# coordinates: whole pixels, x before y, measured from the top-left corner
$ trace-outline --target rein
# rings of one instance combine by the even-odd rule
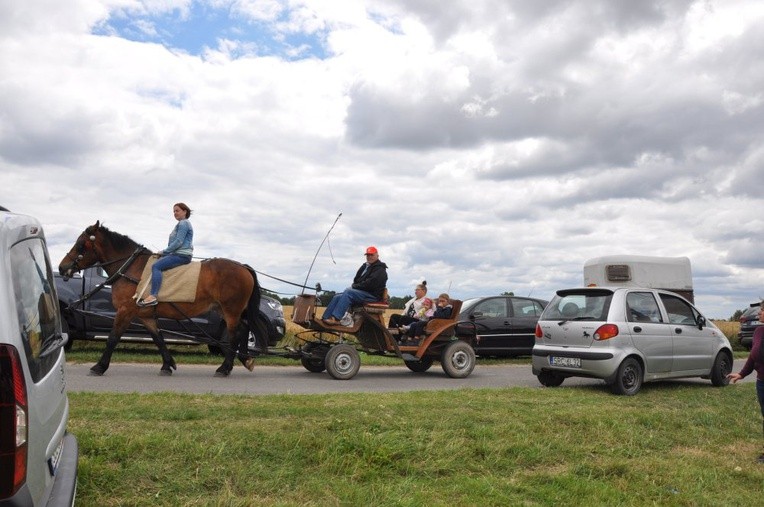
[[[89,299],[106,285],[110,285],[119,278],[122,277],[137,285],[140,281],[124,274],[136,258],[146,250],[145,246],[139,245],[137,249],[128,257],[96,264],[92,267],[101,267],[119,262],[126,259],[126,260],[117,271],[103,282],[99,284],[86,294],[69,304],[67,308],[71,309],[75,308]]]

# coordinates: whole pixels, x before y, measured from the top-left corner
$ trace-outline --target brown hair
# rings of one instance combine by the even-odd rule
[[[419,284],[415,287],[424,291],[426,295],[427,291],[427,284],[426,280],[423,280],[422,283]]]
[[[190,218],[192,211],[186,204],[182,202],[177,202],[173,207],[177,206],[178,207],[184,211],[185,211],[186,215],[186,219]]]

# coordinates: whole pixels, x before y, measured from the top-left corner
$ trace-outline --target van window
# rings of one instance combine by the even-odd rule
[[[57,331],[60,326],[56,304],[54,279],[43,241],[39,238],[32,238],[18,242],[10,248],[10,261],[17,316],[22,341],[33,380],[37,382],[46,375],[56,363],[62,344],[62,337]]]

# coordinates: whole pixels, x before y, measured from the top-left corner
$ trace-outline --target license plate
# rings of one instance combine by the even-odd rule
[[[573,368],[581,368],[581,358],[562,357],[550,356],[550,365],[557,366]]]

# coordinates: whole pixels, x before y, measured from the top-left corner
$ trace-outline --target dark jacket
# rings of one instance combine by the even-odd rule
[[[432,318],[437,318],[446,319],[451,318],[453,308],[450,304],[444,307],[439,307],[435,310]]]
[[[382,300],[384,296],[384,291],[386,287],[387,275],[386,271],[387,267],[385,263],[378,260],[369,266],[365,273],[366,263],[361,266],[357,272],[353,280],[352,288],[364,291],[370,293],[378,299]]]
[[[752,343],[752,347],[746,362],[739,373],[741,377],[745,377],[754,371],[757,371],[757,379],[764,380],[764,326],[760,326],[754,330]]]

